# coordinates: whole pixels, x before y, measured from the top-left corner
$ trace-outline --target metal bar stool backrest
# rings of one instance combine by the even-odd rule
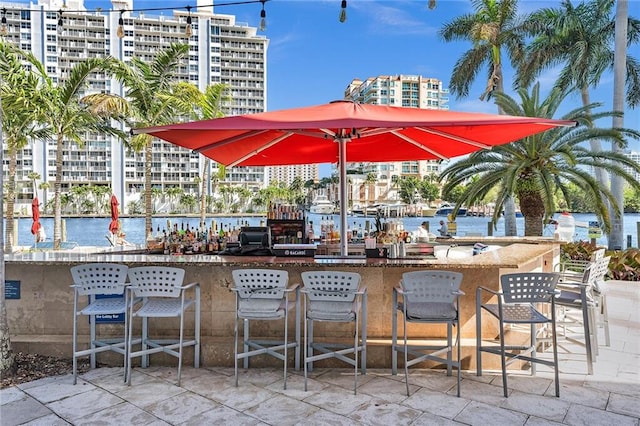
[[[558,274],[540,273],[521,273],[503,274],[500,278],[504,303],[532,303],[549,302],[554,293],[555,288],[559,278]]]
[[[76,266],[70,269],[73,279],[74,284],[79,286],[76,289],[79,295],[93,295],[97,294],[112,295],[122,295],[124,292],[128,269],[126,265],[102,263],[90,263]]]
[[[238,309],[240,313],[245,312],[275,312],[280,308],[285,295],[285,291],[288,284],[288,272],[281,270],[259,269],[240,269],[231,271],[238,296]]]
[[[306,296],[309,303],[311,312],[322,312],[336,314],[341,313],[347,315],[351,315],[354,311],[353,303],[356,297],[361,280],[361,277],[359,273],[337,271],[320,271],[318,272],[304,272],[301,274],[303,281]]]
[[[404,291],[407,305],[407,310],[411,311],[412,304],[429,302],[432,303],[453,303],[459,290],[463,277],[462,273],[435,270],[437,271],[422,271],[408,272],[403,274],[401,284]]]
[[[604,281],[604,279],[609,270],[609,265],[611,257],[609,255],[608,257],[604,257],[597,260],[592,263],[589,269],[587,283],[597,289],[600,282]]]
[[[132,268],[129,272],[129,280],[137,297],[170,297],[175,298],[181,296],[181,287],[183,283],[185,274],[185,270],[180,268],[151,266],[149,267],[140,267]]]

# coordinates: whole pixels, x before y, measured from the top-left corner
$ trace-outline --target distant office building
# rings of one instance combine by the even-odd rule
[[[266,167],[265,169],[267,183],[276,182],[283,182],[289,185],[292,183],[295,178],[299,177],[303,183],[311,180],[315,181],[319,180],[319,168],[317,164],[307,164],[303,165],[298,165],[274,167]]]
[[[640,164],[640,152],[630,151],[628,151],[624,153],[628,158],[636,162],[636,163]],[[638,173],[633,172],[636,180],[640,182],[640,174]],[[631,169],[627,167],[625,167],[626,171],[630,173],[632,173]]]
[[[190,47],[189,57],[180,64],[174,77],[176,81],[192,82],[202,90],[210,84],[222,83],[229,86],[232,101],[223,106],[226,116],[266,111],[267,39],[245,23],[236,22],[235,16],[214,13],[210,0],[198,0],[199,7],[191,9],[193,34],[188,38],[185,33],[189,14],[185,9],[172,11],[171,16],[158,15],[162,12],[127,12],[135,8],[132,0],[112,0],[112,11],[87,11],[82,0],[40,0],[36,3],[0,2],[7,24],[4,38],[24,50],[32,52],[44,65],[48,74],[57,82],[65,79],[74,65],[86,58],[112,56],[127,62],[134,56],[150,63],[157,52],[173,43],[188,43]],[[98,134],[86,134],[82,148],[66,140],[63,161],[63,192],[69,191],[72,187],[89,184],[110,186],[115,194],[120,197],[125,213],[127,200],[136,200],[143,189],[145,154],[130,152],[117,140]],[[152,187],[162,190],[176,186],[194,195],[199,193],[197,180],[206,165],[215,176],[217,164],[197,154],[157,139],[153,141]],[[37,172],[43,180],[51,183],[49,193],[40,194],[43,201],[52,196],[55,177],[55,140],[34,142],[19,154],[17,175],[18,209],[34,197],[28,173]],[[227,169],[226,183],[242,183],[255,190],[265,184],[264,167],[234,167]],[[98,74],[90,83],[86,93],[105,92],[124,94],[123,88],[114,80]],[[121,37],[117,36],[120,17],[123,22]]]
[[[415,108],[448,110],[449,90],[443,87],[442,80],[413,75],[396,75],[390,76],[382,75],[375,77],[370,77],[365,80],[355,79],[345,89],[344,98],[361,103]],[[421,179],[428,175],[440,173],[440,161],[422,160],[413,161],[382,163],[352,163],[348,165],[350,173],[357,173],[352,176],[352,192],[351,197],[354,204],[369,204],[381,201],[388,201],[398,200],[396,180],[405,176],[414,176]],[[374,181],[365,182],[368,176],[375,177]]]

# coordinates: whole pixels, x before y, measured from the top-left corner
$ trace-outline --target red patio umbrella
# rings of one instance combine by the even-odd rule
[[[319,163],[338,163],[340,176],[341,250],[342,256],[347,254],[346,230],[347,224],[345,195],[347,190],[346,162],[383,162],[436,159],[446,159],[507,143],[559,126],[574,126],[576,122],[530,117],[510,116],[361,104],[350,101],[335,101],[323,105],[145,128],[133,130],[135,134],[146,133],[200,153],[226,166],[262,166]]]
[[[39,201],[37,197],[35,197],[32,202],[32,213],[33,223],[31,229],[31,233],[36,236],[36,242],[39,242],[39,233],[42,225],[39,220],[40,218]]]
[[[113,234],[117,234],[119,227],[119,222],[118,224],[119,214],[118,209],[119,203],[117,197],[114,195],[112,195],[110,203],[111,207],[111,221],[109,227],[109,231]]]

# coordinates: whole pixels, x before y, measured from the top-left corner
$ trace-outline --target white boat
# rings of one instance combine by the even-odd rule
[[[335,207],[333,203],[326,198],[323,197],[315,199],[311,206],[309,210],[310,213],[319,214],[335,214]]]
[[[438,209],[437,207],[423,207],[422,210],[422,217],[435,217],[436,213]]]

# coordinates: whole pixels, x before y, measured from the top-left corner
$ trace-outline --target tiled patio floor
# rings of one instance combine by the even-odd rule
[[[0,391],[0,425],[5,426],[22,424],[37,425],[124,425],[128,424],[233,425],[447,425],[460,424],[497,425],[640,425],[640,283],[609,282],[610,325],[612,341],[610,347],[601,346],[592,377],[586,374],[584,348],[561,341],[561,397],[555,398],[551,370],[539,367],[537,376],[513,373],[509,378],[509,398],[503,398],[501,377],[493,372],[477,377],[474,372],[464,372],[461,387],[461,398],[455,397],[455,379],[435,370],[410,370],[411,397],[405,394],[404,375],[392,376],[389,370],[367,370],[367,375],[358,378],[358,395],[352,395],[353,377],[351,369],[315,369],[305,393],[302,374],[291,370],[287,390],[283,390],[282,371],[273,369],[252,369],[241,371],[238,388],[234,387],[233,368],[184,368],[181,387],[176,386],[176,369],[169,367],[135,369],[131,387],[122,384],[122,368],[99,368],[84,374],[74,387],[71,376],[47,378]]]

